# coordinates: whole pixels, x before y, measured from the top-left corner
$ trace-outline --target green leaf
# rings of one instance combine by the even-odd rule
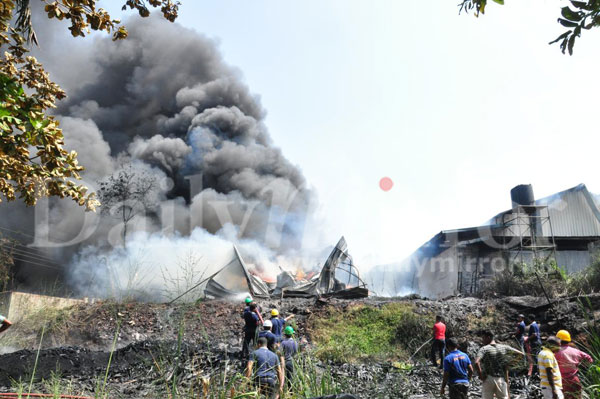
[[[580,12],[578,12],[571,10],[568,6],[566,7],[561,8],[561,14],[565,19],[578,22],[582,20],[584,16],[584,13]]]
[[[577,8],[582,9],[588,10],[590,9],[588,3],[583,1],[570,1],[573,6]]]
[[[570,30],[562,34],[554,40],[550,42],[548,43],[550,44],[552,44],[556,43],[561,40],[565,39],[568,35],[572,33],[572,31]]]
[[[29,118],[29,121],[35,130],[39,129],[43,127],[43,121],[39,119],[35,119]]]
[[[580,25],[576,22],[574,22],[559,18],[558,21],[562,26],[569,27],[577,27]]]
[[[568,47],[569,55],[572,55],[573,53],[573,49],[575,41],[576,35],[571,35],[568,42]]]
[[[12,116],[10,111],[8,109],[1,107],[0,108],[0,118],[3,118],[7,117]]]
[[[482,14],[486,13],[485,12],[485,8],[487,3],[487,0],[480,0],[479,7],[477,11]]]
[[[494,2],[500,4],[500,5],[504,5],[504,0],[493,0]]]

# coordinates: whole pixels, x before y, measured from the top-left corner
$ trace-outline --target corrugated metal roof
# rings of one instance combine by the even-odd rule
[[[600,237],[600,211],[598,204],[593,195],[589,192],[584,184],[583,184],[538,200],[536,201],[535,205],[548,206],[537,211],[538,216],[544,217],[549,216],[550,223],[539,221],[538,226],[541,236],[552,236],[551,231],[555,237]],[[489,223],[501,223],[511,219],[515,219],[515,214],[513,210],[509,210],[496,215]],[[513,226],[506,231],[516,234],[517,227]],[[521,230],[524,235],[528,234],[527,227],[520,226]]]
[[[583,183],[577,186],[541,199],[536,201],[536,205],[542,205],[547,206],[547,210],[538,210],[542,217],[549,214],[552,230],[554,237],[562,237],[566,238],[573,237],[600,237],[600,209],[598,200],[589,192]],[[512,218],[513,210],[507,210],[495,216],[489,221],[478,227],[474,227],[442,231],[420,247],[415,253],[426,256],[434,256],[440,251],[452,244],[445,243],[446,237],[453,236],[455,243],[473,239],[461,236],[474,232],[479,234],[483,231],[489,235],[502,228],[503,222]],[[542,236],[551,236],[550,224],[542,222],[541,227]],[[508,235],[516,234],[514,226],[513,229],[508,228],[504,233]],[[522,234],[527,234],[527,231],[522,231]]]
[[[600,211],[595,200],[583,183],[573,188],[536,201],[537,205],[547,205],[553,234],[556,237],[600,237]],[[551,235],[550,224],[545,223],[542,227],[542,233],[545,237]]]

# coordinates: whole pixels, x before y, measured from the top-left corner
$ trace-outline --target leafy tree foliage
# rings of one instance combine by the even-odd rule
[[[17,243],[15,239],[7,238],[0,234],[0,290],[3,292],[9,290],[11,285],[13,281],[13,269],[15,260],[13,256]]]
[[[569,6],[561,7],[561,15],[558,19],[558,23],[569,29],[563,33],[554,40],[549,44],[558,43],[563,54],[567,52],[572,55],[576,38],[580,37],[583,30],[589,30],[600,25],[600,0],[572,1]],[[485,12],[485,8],[488,0],[463,0],[459,6],[461,11],[469,12],[473,10],[476,16]],[[491,0],[497,3],[504,4],[504,0]]]
[[[64,91],[50,79],[40,63],[33,57],[27,55],[31,43],[36,44],[37,40],[31,21],[30,0],[0,0],[0,46],[5,50],[0,62],[0,202],[4,199],[11,201],[19,197],[28,205],[34,205],[38,199],[45,196],[68,197],[90,210],[94,210],[98,203],[93,192],[89,193],[86,187],[76,183],[83,168],[78,163],[75,151],[67,152],[64,148],[64,138],[57,119],[46,114],[48,108],[54,108],[56,101],[65,97]],[[42,0],[45,4],[45,11],[49,18],[66,19],[72,23],[69,29],[74,37],[81,37],[94,30],[112,33],[114,41],[127,37],[127,29],[101,8],[96,8],[98,0],[68,0],[52,1]],[[175,21],[180,2],[168,0],[126,0],[122,9],[135,9],[143,17],[150,15],[150,8],[159,8],[167,20]]]

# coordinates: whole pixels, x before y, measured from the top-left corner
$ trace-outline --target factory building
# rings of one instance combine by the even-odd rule
[[[535,201],[532,185],[519,185],[511,190],[512,208],[496,215],[481,226],[441,231],[418,249],[409,259],[412,275],[409,283],[412,291],[431,298],[440,298],[457,294],[476,294],[487,281],[510,266],[520,262],[530,265],[535,261],[540,262],[555,259],[558,266],[571,273],[582,270],[591,263],[600,239],[600,210],[595,196],[589,192],[584,183],[572,188]]]

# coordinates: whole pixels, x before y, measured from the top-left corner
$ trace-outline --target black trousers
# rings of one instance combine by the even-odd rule
[[[440,367],[444,366],[443,365],[444,356],[445,344],[445,340],[442,340],[434,339],[433,342],[431,349],[430,358],[433,364],[437,366],[436,355],[439,354],[440,362]]]
[[[268,377],[267,378],[261,377],[257,377],[255,381],[256,385],[260,388],[261,394],[265,396],[265,398],[270,399],[275,399],[278,393],[278,390],[276,384],[276,379]]]
[[[534,342],[530,343],[531,351],[531,355],[533,358],[533,374],[537,374],[540,372],[539,371],[537,363],[537,357],[542,348],[542,347],[540,343],[534,341]]]
[[[286,358],[285,365],[285,373],[286,383],[290,386],[291,386],[293,378],[294,372],[294,364],[292,359],[288,360]]]
[[[468,384],[450,384],[449,387],[449,399],[467,399],[468,392],[468,388],[469,388]]]
[[[242,347],[242,358],[246,360],[249,356],[249,355],[253,350],[256,343],[256,330],[252,331],[244,331],[244,337]]]

